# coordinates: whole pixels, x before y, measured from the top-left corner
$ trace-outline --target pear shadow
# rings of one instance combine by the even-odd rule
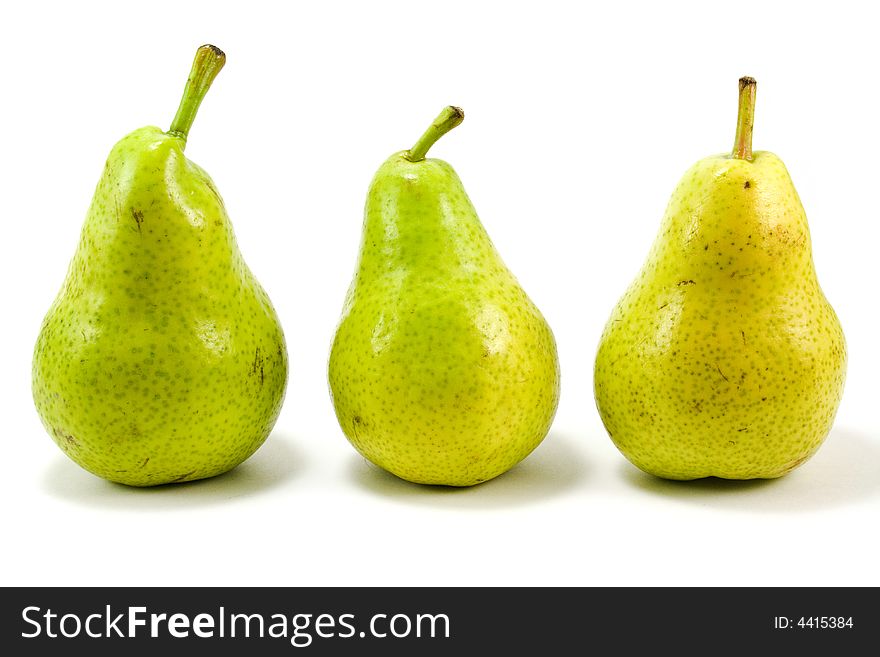
[[[787,512],[810,511],[858,504],[880,494],[880,436],[872,436],[846,428],[835,428],[815,455],[799,468],[781,478],[738,481],[712,478],[689,481],[666,480],[644,473],[625,460],[621,466],[621,474],[628,483],[646,493],[665,496],[680,501],[708,507],[736,510],[768,512]]]
[[[353,456],[350,463],[350,475],[356,484],[377,495],[410,504],[459,509],[488,509],[514,507],[546,501],[576,487],[583,482],[588,473],[588,468],[576,446],[576,441],[564,435],[551,431],[542,443],[524,460],[506,473],[479,485],[468,487],[454,487],[418,484],[406,481],[374,465],[358,455]]]
[[[281,435],[272,434],[255,454],[231,471],[215,477],[189,482],[151,487],[133,487],[106,481],[84,470],[68,459],[60,456],[49,465],[45,473],[42,488],[49,495],[65,502],[97,508],[139,511],[189,509],[224,503],[234,499],[254,496],[282,486],[306,469],[306,462],[300,449],[289,439]]]

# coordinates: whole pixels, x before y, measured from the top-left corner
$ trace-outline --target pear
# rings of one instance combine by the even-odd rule
[[[555,413],[559,394],[559,368],[554,338],[545,320],[501,260],[453,168],[441,159],[425,159],[426,152],[437,139],[463,121],[463,111],[447,106],[412,149],[394,154],[377,171],[367,196],[360,256],[334,339],[329,362],[329,384],[338,421],[352,445],[368,460],[408,482],[467,487],[499,476],[527,456],[545,438]]]
[[[226,60],[223,52],[208,44],[198,50],[177,115],[167,133],[153,126],[136,130],[117,143],[109,155],[82,230],[80,241],[62,288],[42,324],[33,357],[32,388],[35,405],[49,434],[68,456],[85,469],[108,480],[136,487],[207,478],[228,471],[249,457],[267,438],[281,409],[287,378],[287,355],[283,333],[272,304],[241,256],[222,200],[208,173],[184,157],[187,136],[202,99]]]
[[[616,306],[602,336],[595,361],[594,388],[598,411],[614,444],[636,466],[659,477],[684,480],[713,476],[731,479],[776,478],[791,471],[815,453],[829,432],[843,392],[846,364],[846,346],[840,323],[820,288],[815,271],[806,214],[783,162],[770,152],[751,152],[756,81],[746,77],[740,80],[738,122],[733,152],[703,159],[688,170],[672,195],[658,234],[640,274]]]

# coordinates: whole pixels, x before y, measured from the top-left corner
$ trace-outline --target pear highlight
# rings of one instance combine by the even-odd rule
[[[136,487],[197,480],[226,472],[252,455],[268,436],[281,409],[287,380],[287,353],[283,332],[268,296],[243,260],[221,197],[207,173],[184,156],[186,140],[201,101],[226,59],[218,48],[208,45],[199,48],[179,109],[169,132],[150,126],[133,131],[113,147],[96,190],[66,280],[42,325],[33,356],[32,387],[36,408],[49,434],[68,456],[85,469],[108,480]]]
[[[733,152],[703,159],[686,172],[671,199],[644,268],[616,306],[600,340],[594,371],[595,400],[604,425],[617,448],[637,467],[659,477],[684,480],[713,476],[732,479],[775,478],[790,472],[814,454],[830,431],[843,391],[846,366],[846,342],[838,318],[820,288],[814,266],[806,214],[783,162],[772,153],[752,150],[756,82],[750,78],[740,80],[738,124]]]
[[[452,166],[441,160],[424,158],[432,144],[464,119],[462,110],[448,106],[410,150],[394,154],[379,168],[368,191],[359,260],[332,346],[329,364],[329,383],[337,418],[350,443],[368,460],[403,479],[422,484],[470,486],[497,477],[527,456],[547,434],[559,400],[559,369],[555,341],[547,323],[504,263],[490,240]]]

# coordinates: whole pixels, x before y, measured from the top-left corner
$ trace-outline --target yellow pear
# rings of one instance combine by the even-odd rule
[[[814,454],[830,431],[842,394],[846,365],[846,344],[838,318],[822,292],[815,273],[806,214],[783,162],[771,152],[751,152],[756,81],[740,79],[739,115],[733,152],[703,159],[687,171],[672,196],[657,237],[641,272],[616,306],[602,335],[595,363],[594,384],[598,411],[614,444],[638,468],[660,477],[685,480],[713,476],[733,479],[772,478],[787,474]]]

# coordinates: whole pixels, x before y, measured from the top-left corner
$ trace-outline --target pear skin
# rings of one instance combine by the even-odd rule
[[[813,456],[829,432],[843,393],[847,348],[839,321],[819,286],[813,262],[810,235],[804,209],[783,162],[770,152],[750,152],[755,81],[748,77],[741,80],[739,122],[734,153],[706,158],[687,171],[671,197],[656,240],[641,272],[615,308],[601,338],[595,362],[594,381],[596,404],[608,433],[619,450],[640,469],[660,477],[685,480],[713,476],[731,479],[776,478],[789,472]]]
[[[368,191],[360,257],[332,346],[329,367],[329,382],[337,419],[350,442],[368,460],[403,479],[416,483],[469,486],[497,477],[527,456],[547,434],[559,400],[559,368],[554,338],[546,321],[500,258],[453,168],[444,161],[424,158],[425,151],[441,135],[463,119],[460,109],[448,107],[413,150],[393,154],[378,170]]]
[[[283,332],[270,300],[242,258],[221,197],[207,173],[184,156],[186,136],[198,105],[224,59],[221,51],[207,45],[199,50],[176,122],[167,133],[153,126],[136,130],[117,143],[111,151],[83,226],[80,242],[62,288],[44,320],[34,352],[32,385],[35,404],[47,431],[66,454],[86,470],[111,481],[138,487],[206,478],[225,472],[248,458],[267,438],[281,409],[287,378],[287,355]]]

